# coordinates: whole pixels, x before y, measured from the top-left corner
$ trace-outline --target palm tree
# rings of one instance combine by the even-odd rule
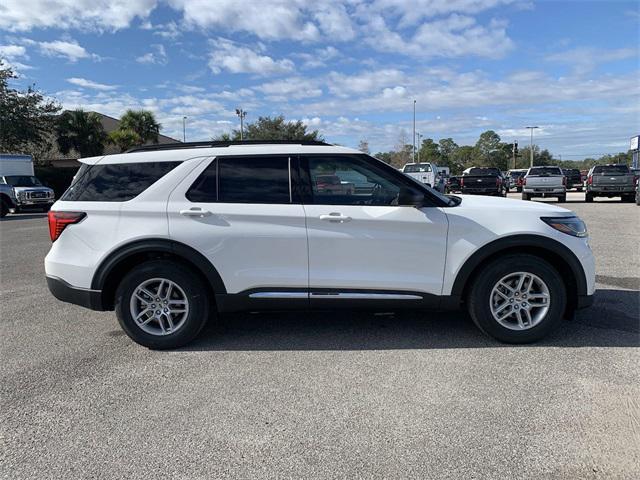
[[[70,111],[65,111],[58,119],[56,127],[57,142],[61,152],[66,155],[72,150],[78,151],[80,157],[97,156],[103,153],[107,136],[102,125],[100,118],[95,112],[85,112],[81,109]]]
[[[156,120],[154,115],[152,112],[144,110],[133,110],[129,109],[120,119],[120,130],[132,130],[140,137],[140,143],[148,143],[146,142],[158,143],[158,137],[161,126]]]
[[[130,129],[120,129],[112,131],[108,134],[109,142],[117,146],[120,150],[120,152],[124,152],[129,149],[137,145],[141,145],[143,143],[139,135],[134,131]]]

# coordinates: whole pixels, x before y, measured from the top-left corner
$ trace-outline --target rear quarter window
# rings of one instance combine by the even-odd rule
[[[178,165],[181,162],[146,162],[138,163],[83,165],[75,177],[71,185],[60,199],[64,201],[84,201],[123,202],[133,199],[144,191]]]

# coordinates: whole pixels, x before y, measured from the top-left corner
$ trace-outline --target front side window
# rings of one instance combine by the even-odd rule
[[[64,201],[88,201],[121,202],[133,199],[177,166],[181,162],[141,162],[143,163],[101,164],[83,166],[76,175],[71,185],[60,199]]]
[[[193,202],[211,202],[234,203],[263,204],[286,204],[291,203],[290,180],[290,161],[288,156],[269,156],[239,157],[219,157],[210,164],[189,189],[186,194],[187,199]]]
[[[398,205],[400,190],[404,188],[415,190],[416,194],[420,193],[418,189],[400,182],[378,167],[362,158],[354,156],[308,156],[308,163],[313,204],[335,205],[356,205],[389,206]]]

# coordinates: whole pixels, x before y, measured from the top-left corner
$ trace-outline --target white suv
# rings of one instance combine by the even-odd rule
[[[190,342],[214,313],[236,311],[360,308],[387,311],[403,308],[450,309],[465,306],[480,329],[503,342],[522,343],[541,339],[562,317],[591,304],[595,281],[594,261],[584,223],[568,210],[549,205],[501,198],[443,196],[382,162],[355,150],[316,142],[205,143],[142,147],[129,153],[85,159],[72,185],[48,214],[53,245],[45,261],[48,286],[56,298],[97,310],[115,310],[122,327],[134,341],[151,348],[174,348]],[[317,188],[329,174],[354,187],[347,189]]]

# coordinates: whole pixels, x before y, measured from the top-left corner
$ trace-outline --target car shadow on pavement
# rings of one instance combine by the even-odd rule
[[[475,326],[467,314],[459,312],[424,312],[408,311],[385,314],[343,311],[331,312],[230,314],[223,315],[215,322],[211,322],[194,342],[181,350],[197,351],[364,350],[423,349],[472,348],[499,348],[509,347],[482,334]],[[591,308],[577,312],[575,319],[565,321],[543,341],[529,345],[536,347],[640,347],[640,292],[625,290],[599,290],[596,294],[596,300]]]
[[[47,213],[23,213],[21,214],[10,214],[0,219],[0,222],[10,221],[27,220],[37,218],[47,218]]]

